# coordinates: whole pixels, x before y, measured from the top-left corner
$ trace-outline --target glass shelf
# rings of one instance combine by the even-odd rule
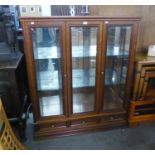
[[[94,72],[97,70],[93,69],[84,69],[86,70],[81,69],[77,69],[75,70],[76,69],[72,70],[72,78],[73,88],[86,87],[94,86],[95,84],[95,77],[96,73]]]
[[[59,79],[58,75],[59,75],[58,71],[52,71],[54,72],[46,71],[40,71],[42,72],[37,72],[38,82],[38,90],[43,90],[41,91],[50,90],[58,90],[63,88],[60,88]],[[96,72],[95,74],[95,69],[90,69],[83,71],[85,70],[79,69],[75,69],[77,70],[73,70],[73,88],[91,87],[93,87],[95,84],[95,78]],[[124,66],[123,70],[124,78],[120,81],[117,73],[117,69],[116,71],[109,69],[106,70],[105,79],[105,85],[123,84],[125,84],[125,75],[127,67],[126,69]],[[86,77],[85,75],[86,71],[88,75]]]
[[[36,52],[34,52],[34,55],[35,59],[57,59],[61,58],[59,54],[60,52],[59,48],[58,48],[55,46],[51,47],[40,47],[36,48]]]
[[[38,90],[56,90],[61,89],[60,87],[58,75],[59,75],[58,71],[51,71],[53,72],[49,71],[40,71],[42,72],[37,72],[37,77],[38,77],[37,81],[38,85]]]
[[[107,50],[106,54],[107,52],[106,56],[108,56],[109,57],[110,56],[121,57],[125,58],[123,57],[128,57],[129,53],[128,51],[122,51],[118,50],[120,51],[107,49]]]
[[[60,87],[59,80],[59,76],[58,78],[59,72],[55,70],[56,71],[50,72],[52,71],[43,71],[37,72],[38,81],[37,79],[38,86],[38,90],[43,90],[41,91],[48,90],[56,90],[61,89]],[[75,69],[77,70],[73,70],[73,87],[75,88],[86,87],[90,87],[95,85],[95,69],[89,69],[85,70],[79,69]],[[86,72],[90,75],[89,76],[85,76],[84,72],[85,74]]]
[[[37,48],[34,57],[35,55],[35,59],[40,59],[38,60],[45,59],[57,59],[61,58],[59,54],[59,50],[60,49],[55,46],[52,47],[39,47]],[[86,51],[85,53],[84,50],[82,46],[73,46],[73,49],[71,49],[75,52],[72,53],[72,57],[75,58],[92,57],[96,57],[96,46],[90,46],[90,47],[89,51],[90,49],[89,55]],[[107,56],[111,56],[126,57],[124,56],[128,57],[128,51],[116,51],[108,49],[107,52]]]
[[[50,47],[38,47],[35,49],[34,56],[36,60],[39,59],[39,60],[44,59],[57,59],[61,58],[59,52],[60,54],[60,50],[57,46],[54,46]],[[96,57],[96,46],[94,45],[95,46],[90,46],[89,53],[85,52],[84,51],[84,50],[83,46],[73,46],[72,49],[74,52],[72,53],[72,57],[75,58],[91,57]]]
[[[86,49],[90,51],[88,52],[84,50],[87,50],[83,47],[85,46],[78,46],[80,45],[76,46],[75,45],[73,46],[72,47],[72,58],[76,58],[77,56],[77,58],[90,57],[96,57],[97,46],[95,45],[88,45],[90,46]]]

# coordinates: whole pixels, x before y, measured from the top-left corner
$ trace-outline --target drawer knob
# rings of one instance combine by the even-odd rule
[[[54,126],[56,125],[52,125],[52,128],[56,127]]]
[[[85,124],[87,122],[83,121],[82,120],[82,124]]]
[[[114,120],[114,117],[110,117],[110,120]]]

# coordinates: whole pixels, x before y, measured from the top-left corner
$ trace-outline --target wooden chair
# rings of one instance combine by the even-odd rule
[[[26,148],[26,147],[22,145],[13,132],[13,131],[8,120],[5,112],[3,106],[1,98],[0,99],[0,150],[25,150]]]

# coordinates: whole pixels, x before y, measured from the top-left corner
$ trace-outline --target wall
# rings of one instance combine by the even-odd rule
[[[19,8],[20,16],[41,16],[42,14],[41,10],[40,9],[40,5],[19,5]],[[31,11],[31,9],[32,7],[34,11]]]
[[[137,52],[141,52],[146,51],[149,45],[151,44],[155,44],[155,17],[154,19],[155,11],[155,6],[144,6],[140,5],[132,6],[133,5],[127,6],[122,6],[124,5],[119,6],[115,6],[109,5],[111,6],[104,5],[100,5],[102,6],[90,6],[90,9],[91,15],[95,16],[112,17],[141,17],[141,19],[139,31],[137,46]]]
[[[116,5],[118,6],[110,5],[97,5],[99,6],[91,5],[93,6],[89,6],[90,10],[90,15],[94,16],[113,17],[141,17],[141,19],[139,31],[137,46],[137,52],[141,52],[146,51],[149,45],[151,44],[155,44],[155,17],[154,19],[155,11],[155,6],[143,5],[130,5],[126,6],[120,5],[122,6]],[[29,6],[26,6],[28,10],[28,13],[30,9]],[[34,17],[36,14],[33,13]],[[34,6],[37,7],[39,6]],[[21,6],[20,7],[21,9]],[[37,8],[36,9],[37,11]],[[31,15],[32,17],[32,14]]]

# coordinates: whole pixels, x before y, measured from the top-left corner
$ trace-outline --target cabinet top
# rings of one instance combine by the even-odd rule
[[[17,51],[15,52],[17,53],[8,54],[4,54],[2,55],[1,53],[0,58],[0,70],[9,70],[13,69],[14,70],[15,68],[16,70],[23,57],[23,54]]]
[[[45,16],[43,17],[20,17],[20,20],[23,21],[38,20],[52,20],[50,19],[57,20],[78,20],[76,19],[80,20],[81,18],[81,20],[85,19],[90,20],[95,20],[93,19],[98,20],[117,20],[115,21],[119,20],[123,20],[123,21],[125,20],[138,21],[142,18],[140,17],[111,17],[95,16],[49,16],[45,17]]]
[[[147,56],[147,52],[141,52],[136,54],[136,59],[135,59],[137,63],[143,64],[148,63],[146,64],[151,63],[155,63],[155,56]]]

